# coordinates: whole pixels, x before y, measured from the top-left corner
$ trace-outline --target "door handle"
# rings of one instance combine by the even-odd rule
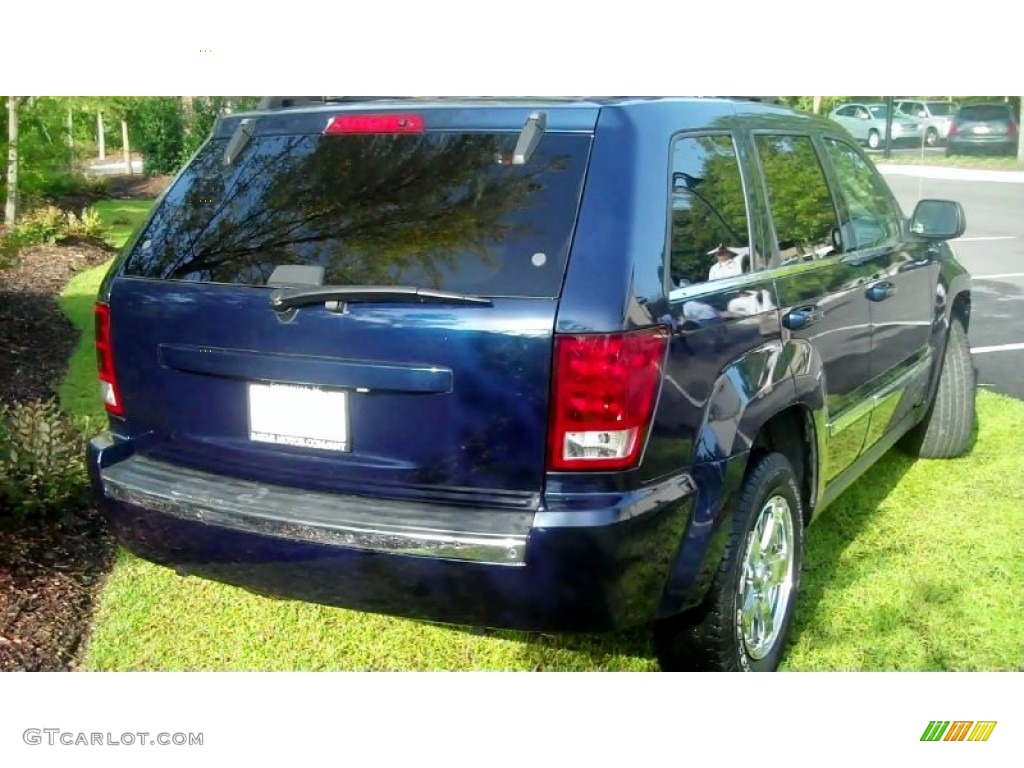
[[[800,330],[808,327],[821,320],[824,316],[824,310],[815,305],[796,307],[788,312],[782,319],[783,326],[789,330],[794,331]]]
[[[896,293],[896,286],[889,282],[881,282],[871,286],[866,290],[866,295],[869,300],[876,302],[881,302],[892,296]]]

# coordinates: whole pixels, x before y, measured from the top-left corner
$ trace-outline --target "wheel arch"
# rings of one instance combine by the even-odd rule
[[[783,454],[792,464],[800,490],[804,527],[811,521],[820,494],[820,456],[823,449],[823,431],[814,410],[807,404],[796,400],[794,390],[789,386],[780,388],[785,397],[777,400],[777,407],[769,411],[751,412],[751,420],[745,423],[743,429],[752,439],[746,449],[725,459],[696,463],[691,471],[698,491],[692,516],[691,527],[684,536],[668,574],[656,618],[666,618],[698,605],[705,599],[724,552],[736,505],[745,479],[763,456],[775,452]]]
[[[820,477],[818,470],[819,458],[818,430],[811,409],[803,403],[795,402],[772,415],[757,431],[746,465],[746,471],[755,466],[762,456],[775,452],[781,453],[788,459],[793,468],[801,495],[803,522],[805,526],[811,521],[816,502]]]

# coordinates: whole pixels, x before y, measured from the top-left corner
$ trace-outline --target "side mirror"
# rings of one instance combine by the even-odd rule
[[[958,202],[946,200],[930,199],[925,199],[918,202],[911,218],[910,229],[912,233],[926,239],[942,241],[955,239],[963,235],[966,229],[966,219],[962,205]]]
[[[683,172],[674,172],[672,176],[673,186],[673,191],[687,190],[691,191],[697,188],[704,180],[703,178],[695,177],[690,174]]]

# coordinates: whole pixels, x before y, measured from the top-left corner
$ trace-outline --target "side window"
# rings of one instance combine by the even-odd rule
[[[826,151],[835,170],[839,191],[845,205],[844,219],[842,223],[843,241],[847,250],[859,250],[882,246],[895,242],[899,238],[901,214],[894,206],[888,188],[867,159],[858,151],[847,143],[832,139],[824,139]]]
[[[834,251],[834,235],[838,226],[835,208],[822,166],[810,136],[759,135],[754,138],[763,169],[782,264],[823,258]]]
[[[742,274],[751,271],[751,257],[747,205],[740,168],[732,137],[725,135],[678,138],[673,146],[672,171],[670,258],[670,272],[674,288]]]
[[[841,108],[836,112],[837,116],[846,117],[850,117],[854,116],[855,108],[848,106]]]

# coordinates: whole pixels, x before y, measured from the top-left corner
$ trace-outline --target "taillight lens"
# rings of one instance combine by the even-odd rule
[[[424,131],[424,122],[422,116],[414,114],[361,114],[359,115],[341,115],[332,117],[323,132],[324,135],[358,134],[418,134]]]
[[[635,465],[642,449],[658,395],[668,338],[667,330],[660,327],[641,331],[609,334],[556,335],[554,362],[551,415],[549,426],[548,469],[553,470],[601,470],[624,469]]]
[[[950,126],[949,132],[949,136],[954,136],[958,134],[958,127],[957,123],[953,122]]]
[[[100,393],[105,409],[111,413],[119,416],[123,415],[123,406],[117,382],[112,352],[112,347],[110,331],[110,310],[108,305],[103,303],[97,303],[95,307],[95,346],[97,358],[97,367],[100,384]]]
[[[1010,122],[1008,128],[1008,133],[1011,137],[1018,133],[1018,125],[1014,122]]]

